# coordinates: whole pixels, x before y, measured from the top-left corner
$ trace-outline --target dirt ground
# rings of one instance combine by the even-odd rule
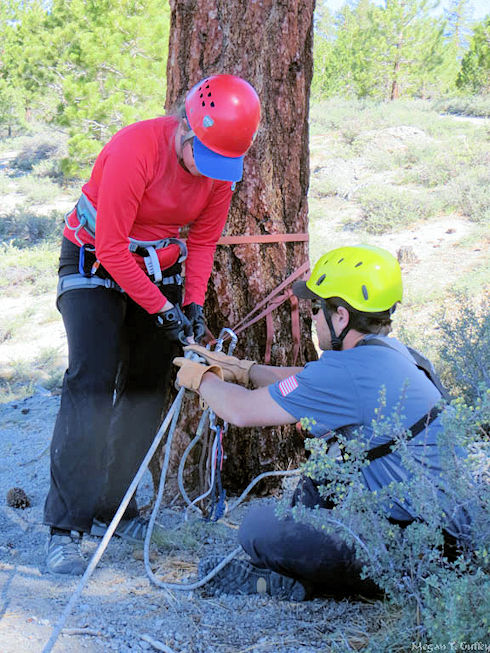
[[[350,650],[341,642],[367,637],[362,633],[377,627],[380,605],[345,601],[339,602],[318,599],[298,604],[264,597],[226,596],[205,598],[200,590],[168,593],[152,584],[146,575],[141,548],[113,539],[67,622],[53,650],[61,653],[156,650],[179,653],[309,652],[332,650]],[[0,405],[0,594],[0,653],[36,653],[42,651],[80,580],[43,573],[47,529],[42,523],[43,502],[48,488],[49,470],[48,446],[60,398],[41,389],[23,401]],[[197,562],[201,557],[216,553],[225,555],[236,547],[236,526],[247,506],[239,507],[224,523],[208,524],[199,519],[186,528],[180,542],[178,533],[172,537],[176,543],[154,549],[151,566],[158,578],[174,582],[195,579]],[[24,488],[31,506],[23,510],[8,507],[5,501],[6,493],[13,487]],[[182,510],[166,508],[159,513],[159,521],[172,531],[184,519]],[[144,477],[138,492],[143,504],[151,495],[151,477]],[[93,554],[101,539],[84,537],[82,550],[87,557]]]

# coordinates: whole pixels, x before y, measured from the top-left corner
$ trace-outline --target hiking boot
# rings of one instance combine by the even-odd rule
[[[114,535],[134,544],[140,544],[144,543],[149,524],[149,519],[140,517],[136,517],[128,520],[121,520],[116,528]],[[99,537],[103,537],[109,525],[94,518],[90,534]],[[159,524],[155,523],[152,535],[152,539],[162,533],[164,529]]]
[[[228,594],[266,594],[279,599],[294,601],[304,601],[307,596],[307,586],[299,581],[270,570],[257,567],[245,560],[239,559],[234,559],[214,576],[203,588],[205,594],[212,596],[223,593]],[[222,561],[222,557],[214,555],[201,560],[198,567],[199,580],[203,578]]]
[[[81,552],[81,546],[82,536],[76,531],[66,531],[66,533],[56,532],[51,534],[47,546],[46,568],[48,572],[58,574],[81,575],[85,572],[88,563],[84,558]]]

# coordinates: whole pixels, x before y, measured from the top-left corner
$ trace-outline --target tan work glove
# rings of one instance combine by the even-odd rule
[[[217,365],[204,365],[198,362],[182,357],[177,357],[172,361],[175,365],[181,368],[177,375],[177,384],[193,391],[198,392],[203,376],[206,372],[211,372],[217,375],[222,380],[224,379],[223,370]]]
[[[222,352],[211,351],[202,346],[193,344],[188,346],[184,347],[184,351],[191,351],[197,354],[210,364],[216,364],[222,369],[225,381],[239,383],[245,385],[249,383],[250,379],[249,375],[250,369],[257,361],[243,360],[239,359],[233,356],[227,355]]]

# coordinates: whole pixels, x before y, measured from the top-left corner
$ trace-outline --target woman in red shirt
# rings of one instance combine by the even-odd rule
[[[123,128],[102,148],[75,210],[67,216],[60,257],[57,305],[64,319],[70,359],[63,383],[62,397],[51,446],[51,484],[45,506],[45,521],[50,527],[47,562],[47,571],[80,575],[87,567],[79,548],[82,532],[102,534],[118,507],[156,432],[166,402],[172,361],[180,345],[193,338],[198,342],[206,332],[202,309],[217,242],[226,221],[234,183],[242,178],[243,158],[254,139],[260,118],[260,102],[254,89],[242,78],[229,75],[214,75],[203,80],[188,92],[181,115],[142,121]],[[115,534],[136,541],[144,540],[147,524],[139,515],[134,498]],[[186,245],[178,239],[181,226],[189,225]],[[182,293],[181,263],[185,259],[185,289]]]

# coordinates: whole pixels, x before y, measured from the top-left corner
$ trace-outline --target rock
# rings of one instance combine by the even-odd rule
[[[414,263],[419,262],[419,260],[414,251],[413,247],[409,246],[403,246],[398,249],[397,254],[397,258],[400,264]]]
[[[23,509],[27,508],[31,506],[30,500],[25,492],[22,488],[14,487],[7,491],[6,502],[9,507]]]

